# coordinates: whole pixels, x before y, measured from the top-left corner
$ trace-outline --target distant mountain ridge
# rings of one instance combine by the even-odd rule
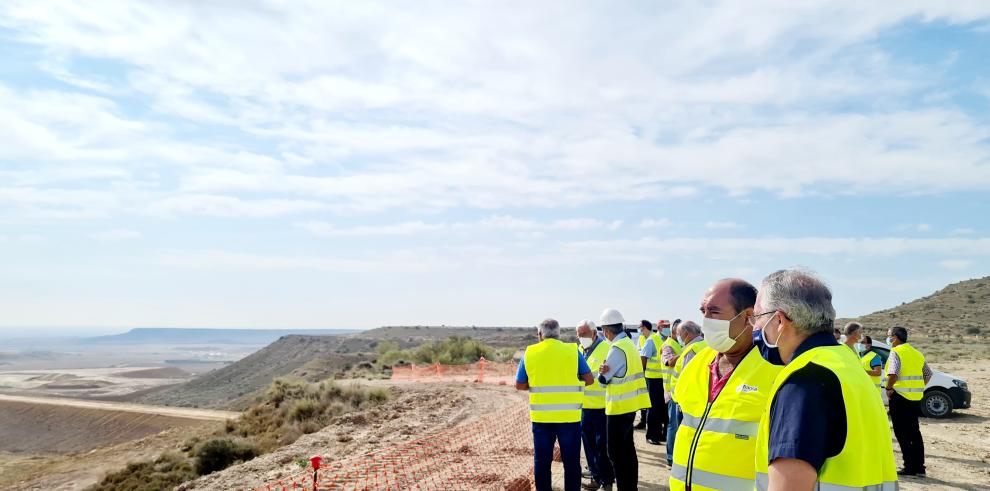
[[[848,322],[854,320],[863,324],[868,333],[874,334],[886,331],[891,326],[902,326],[908,328],[909,332],[925,337],[990,335],[990,277],[984,277],[951,284],[927,296],[893,307],[855,318],[837,319],[836,326],[841,328]]]
[[[283,336],[292,335],[340,335],[360,332],[356,329],[222,329],[200,328],[135,328],[121,334],[84,338],[80,342],[88,344],[231,344],[266,345],[271,343]]]

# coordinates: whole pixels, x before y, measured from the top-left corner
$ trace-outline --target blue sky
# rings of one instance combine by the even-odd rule
[[[818,272],[832,285],[839,315],[858,315],[925,295],[951,282],[990,274],[990,7],[988,2],[631,2],[624,5],[563,2],[419,2],[414,10],[379,2],[108,2],[97,5],[10,1],[0,7],[0,326],[9,335],[33,326],[83,330],[84,326],[371,327],[386,324],[533,325],[548,315],[570,325],[615,306],[630,319],[693,318],[704,289],[723,276],[741,276],[754,282],[776,269],[800,265]]]

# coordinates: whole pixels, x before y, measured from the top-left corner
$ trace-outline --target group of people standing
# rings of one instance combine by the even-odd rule
[[[551,490],[550,466],[555,441],[560,445],[566,491],[581,489],[580,449],[583,444],[587,465],[585,489],[639,489],[638,462],[633,430],[644,427],[648,444],[666,444],[670,490],[726,490],[897,489],[898,475],[924,475],[924,452],[917,420],[919,402],[930,372],[922,354],[908,344],[906,330],[897,326],[888,332],[892,349],[885,376],[875,353],[867,351],[861,325],[847,325],[843,346],[833,335],[835,315],[830,290],[820,279],[803,269],[780,270],[764,278],[759,289],[741,279],[722,279],[707,290],[700,304],[701,322],[658,322],[656,332],[649,321],[641,321],[636,346],[621,314],[613,308],[603,311],[598,328],[589,320],[577,325],[578,346],[560,341],[560,325],[550,318],[539,325],[540,342],[527,348],[517,372],[516,388],[530,392],[530,412],[533,425],[536,490]],[[904,453],[905,469],[896,470],[887,415],[879,390],[887,390],[895,432]],[[640,426],[634,426],[636,414],[645,410]]]

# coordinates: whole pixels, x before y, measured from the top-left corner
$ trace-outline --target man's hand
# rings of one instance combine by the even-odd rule
[[[606,363],[604,363],[600,366],[598,374],[604,374],[608,372],[610,368]]]

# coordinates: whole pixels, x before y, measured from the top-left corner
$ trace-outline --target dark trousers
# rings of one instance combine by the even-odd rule
[[[581,484],[580,451],[581,441],[581,423],[541,423],[533,422],[532,427],[534,442],[534,476],[537,491],[551,491],[551,466],[555,442],[559,444],[564,470],[565,491],[579,491]]]
[[[646,436],[647,440],[664,441],[666,438],[666,428],[668,420],[667,408],[664,402],[662,379],[655,379],[647,378],[646,382],[652,407],[648,410]]]
[[[914,472],[925,470],[924,444],[919,424],[920,408],[920,401],[911,401],[894,392],[889,401],[889,410],[894,434],[898,441],[903,456],[905,469]]]
[[[633,425],[636,413],[631,412],[624,414],[606,416],[607,434],[607,446],[609,459],[611,460],[616,482],[617,491],[638,490],[638,462],[633,433]]]
[[[607,438],[606,417],[604,409],[583,409],[581,426],[584,449],[589,470],[594,480],[601,484],[614,484],[614,476],[611,462],[607,453]]]

